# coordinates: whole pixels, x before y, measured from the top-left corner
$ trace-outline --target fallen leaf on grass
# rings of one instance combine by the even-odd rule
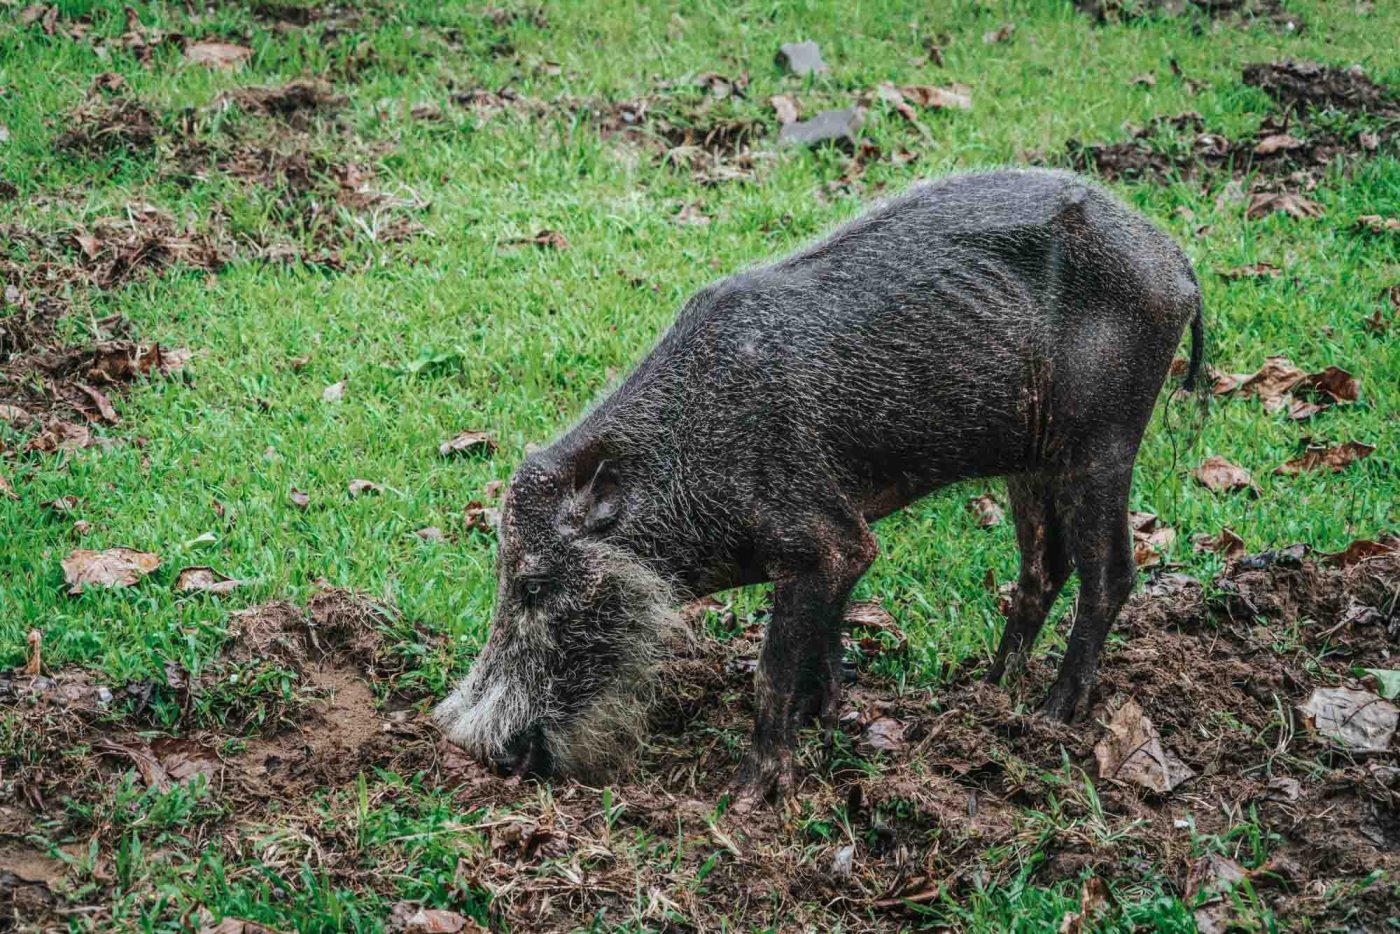
[[[376,495],[380,494],[384,491],[384,487],[380,484],[363,479],[352,479],[349,483],[347,488],[349,494],[353,499],[364,495]]]
[[[796,122],[800,115],[798,107],[792,95],[773,95],[769,100],[770,105],[773,109],[780,124],[785,125]]]
[[[444,542],[448,539],[441,529],[435,526],[430,526],[416,530],[415,535],[423,541],[438,543]]]
[[[1157,82],[1154,73],[1148,72],[1134,76],[1129,82],[1130,86],[1138,86],[1150,88],[1155,87]]]
[[[1362,230],[1377,233],[1389,233],[1400,232],[1400,219],[1394,218],[1384,218],[1378,215],[1364,215],[1357,218],[1357,227]]]
[[[403,934],[461,934],[465,932],[472,934],[486,930],[473,920],[449,910],[423,908],[412,902],[400,902],[392,909],[390,929]]]
[[[464,528],[468,533],[475,528],[485,534],[493,534],[500,521],[500,510],[495,508],[487,507],[476,501],[470,501],[464,510]]]
[[[901,654],[907,650],[908,642],[907,637],[889,612],[877,601],[860,601],[849,605],[843,617],[843,624],[851,630],[862,629],[872,634],[860,637],[856,645],[862,655],[868,658],[884,654]]]
[[[1265,262],[1260,262],[1236,267],[1217,273],[1220,277],[1229,280],[1238,280],[1248,278],[1276,278],[1283,273],[1279,266]]]
[[[543,229],[531,237],[514,239],[505,241],[505,245],[516,246],[532,245],[559,251],[570,249],[570,244],[565,235],[554,229]]]
[[[87,378],[98,383],[119,383],[156,375],[168,375],[184,366],[192,355],[188,348],[163,349],[158,343],[145,345],[125,340],[99,342],[93,349],[88,363]]]
[[[1062,919],[1059,929],[1059,934],[1085,934],[1103,929],[1104,917],[1117,908],[1116,901],[1105,883],[1097,877],[1091,877],[1084,882],[1081,889],[1079,907],[1077,911],[1066,912]]]
[[[42,649],[43,635],[42,631],[36,628],[32,628],[28,631],[26,639],[28,650],[27,660],[24,670],[27,675],[38,676],[42,671]]]
[[[1266,411],[1276,411],[1288,403],[1288,394],[1306,375],[1302,370],[1295,367],[1286,356],[1270,356],[1260,369],[1243,381],[1238,387],[1244,397],[1256,396],[1260,399]]]
[[[110,588],[135,585],[141,578],[160,568],[161,560],[157,555],[121,547],[99,551],[76,549],[61,561],[70,595],[80,594],[88,587]]]
[[[1327,402],[1337,404],[1351,403],[1357,401],[1360,395],[1359,381],[1345,370],[1335,366],[1330,366],[1321,371],[1306,375],[1294,385],[1293,390],[1298,393],[1316,396]]]
[[[1256,192],[1251,196],[1246,212],[1246,218],[1253,220],[1260,219],[1276,212],[1282,212],[1295,219],[1320,218],[1324,213],[1324,208],[1320,204],[1294,192],[1275,193],[1271,192]]]
[[[497,443],[488,431],[465,430],[454,437],[441,443],[439,447],[439,454],[444,457],[455,455],[484,456],[491,456],[497,449]]]
[[[175,584],[175,590],[180,593],[203,592],[218,594],[227,594],[249,583],[248,581],[230,578],[206,566],[195,566],[182,569],[178,574]]]
[[[1157,730],[1135,701],[1129,698],[1110,718],[1105,735],[1094,748],[1099,777],[1133,783],[1156,793],[1166,794],[1196,774],[1172,753],[1164,748]]]
[[[345,381],[339,381],[325,387],[321,397],[322,402],[327,403],[332,403],[342,401],[345,390]]]
[[[310,498],[308,494],[294,487],[289,491],[289,501],[296,507],[304,510],[309,507],[310,502]]]
[[[240,67],[251,58],[252,50],[248,47],[230,43],[211,41],[202,41],[189,44],[185,50],[185,57],[188,62],[226,70],[232,70]]]
[[[1135,564],[1140,567],[1150,567],[1161,563],[1161,553],[1174,542],[1176,535],[1175,530],[1160,521],[1159,517],[1154,514],[1134,511],[1129,513],[1129,521],[1133,536]]]
[[[1353,541],[1342,551],[1323,555],[1323,559],[1326,563],[1342,567],[1348,567],[1373,558],[1400,553],[1400,537],[1388,536],[1380,540],[1359,539]]]
[[[1288,476],[1326,468],[1333,472],[1341,472],[1354,463],[1368,456],[1376,450],[1374,446],[1354,441],[1349,441],[1334,447],[1316,445],[1308,448],[1301,457],[1290,460],[1276,469],[1275,474]]]
[[[0,404],[0,420],[11,424],[22,425],[29,423],[33,417],[26,410],[21,407],[10,404]]]
[[[686,202],[674,217],[675,223],[682,226],[705,226],[711,224],[711,218],[704,213],[700,202]]]
[[[1346,688],[1317,688],[1299,710],[1306,718],[1309,727],[1339,743],[1351,751],[1364,752],[1386,752],[1400,720],[1400,709],[1372,692]]]
[[[30,452],[51,453],[59,451],[72,451],[92,446],[96,441],[87,427],[61,419],[52,419],[40,433],[30,438],[23,449]]]
[[[1261,139],[1254,148],[1255,155],[1271,155],[1284,151],[1290,151],[1303,147],[1305,142],[1289,134],[1272,134]]]
[[[1209,490],[1216,493],[1252,489],[1253,485],[1250,471],[1238,466],[1217,455],[1209,456],[1199,467],[1192,470],[1192,477]]]
[[[1224,526],[1216,537],[1206,533],[1199,534],[1192,537],[1193,550],[1197,552],[1207,552],[1219,554],[1226,559],[1232,559],[1245,553],[1245,544],[1243,539],[1232,530]]]
[[[979,527],[988,528],[1001,524],[1004,520],[1004,511],[991,494],[984,494],[969,499],[966,505],[967,510],[973,514]]]
[[[19,496],[15,490],[11,482],[6,475],[0,473],[0,497],[14,501],[19,500]]]
[[[903,97],[925,109],[950,109],[969,110],[973,107],[969,89],[963,85],[954,85],[945,88],[927,85],[902,86],[899,90]]]
[[[120,419],[107,396],[98,390],[81,383],[73,383],[73,388],[80,392],[86,401],[79,403],[78,407],[83,415],[90,420],[100,420],[110,424],[118,424]],[[88,408],[88,404],[97,411],[95,418]]]
[[[877,96],[883,101],[891,105],[893,109],[908,121],[913,122],[917,120],[917,113],[911,104],[907,102],[901,92],[891,83],[881,83],[877,88]]]
[[[996,29],[983,34],[982,41],[986,44],[995,44],[1003,42],[1007,40],[1014,34],[1016,27],[1014,23],[1005,23]]]

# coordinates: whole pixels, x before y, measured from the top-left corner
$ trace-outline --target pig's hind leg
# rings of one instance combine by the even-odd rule
[[[998,685],[1005,676],[1018,677],[1051,608],[1070,574],[1072,567],[1067,529],[1056,503],[1058,482],[1055,477],[1043,474],[1009,476],[1007,485],[1021,560],[1019,577],[1000,644],[985,680]]]
[[[1072,555],[1080,580],[1074,623],[1060,672],[1040,710],[1046,715],[1066,722],[1072,719],[1093,686],[1100,653],[1107,635],[1133,585],[1136,571],[1128,522],[1128,508],[1135,444],[1092,459],[1086,467],[1068,476],[1060,503],[1066,516],[1072,543]]]
[[[777,539],[782,543],[774,558],[774,610],[765,635],[755,680],[756,715],[752,747],[738,778],[745,795],[770,799],[791,789],[792,755],[799,730],[819,719],[827,727],[833,726],[839,710],[842,620],[850,592],[874,559],[878,547],[861,517],[853,515],[814,522],[798,533],[788,528]]]

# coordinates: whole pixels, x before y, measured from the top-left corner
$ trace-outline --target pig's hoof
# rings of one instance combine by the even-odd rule
[[[1038,712],[1043,717],[1065,723],[1072,723],[1079,705],[1081,692],[1063,687],[1057,682],[1052,688],[1049,694],[1039,708]]]
[[[794,779],[790,756],[782,755],[777,757],[761,756],[751,753],[743,762],[736,778],[734,794],[735,808],[739,810],[751,809],[761,804],[779,804],[793,791]]]

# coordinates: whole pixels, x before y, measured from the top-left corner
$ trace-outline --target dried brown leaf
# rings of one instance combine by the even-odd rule
[[[783,94],[770,97],[769,102],[780,124],[785,125],[796,122],[800,117],[800,111],[794,98],[790,95]]]
[[[191,63],[224,70],[233,70],[239,68],[251,58],[252,50],[246,46],[216,41],[200,41],[189,44],[185,49],[185,60]]]
[[[109,588],[131,586],[160,567],[161,561],[157,555],[119,547],[100,551],[77,549],[61,561],[70,594],[79,595],[88,587]]]
[[[1133,783],[1159,794],[1166,794],[1196,774],[1162,745],[1160,735],[1134,699],[1129,699],[1113,713],[1107,725],[1107,732],[1095,747],[1094,752],[1100,778]]]
[[[1001,506],[991,494],[984,494],[969,499],[966,505],[966,509],[973,514],[979,527],[988,528],[1001,524],[1004,520],[1004,512]]]
[[[1331,447],[1320,445],[1310,446],[1301,457],[1290,460],[1275,470],[1277,475],[1297,475],[1305,472],[1325,469],[1335,472],[1340,472],[1360,460],[1368,456],[1376,450],[1374,446],[1355,441],[1349,441],[1340,445]]]
[[[179,593],[204,592],[219,594],[226,594],[248,584],[248,581],[229,578],[207,566],[191,566],[183,569],[178,573],[174,589]]]
[[[1262,218],[1276,212],[1282,212],[1296,219],[1319,218],[1324,215],[1324,207],[1296,192],[1255,192],[1250,198],[1245,217],[1252,220]]]
[[[464,430],[456,436],[439,444],[439,455],[445,457],[456,455],[490,457],[497,449],[497,444],[490,432],[475,430]]]
[[[348,485],[348,493],[353,499],[365,495],[376,495],[380,494],[384,491],[384,487],[380,484],[364,479],[352,479]]]
[[[1192,477],[1212,492],[1230,492],[1253,488],[1252,478],[1249,471],[1231,463],[1217,454],[1209,457],[1198,467],[1192,471]]]
[[[1306,703],[1299,708],[1307,720],[1309,727],[1336,741],[1350,750],[1360,752],[1384,752],[1388,750],[1400,719],[1400,709],[1372,692],[1341,687],[1315,689]]]
[[[1204,533],[1192,537],[1193,550],[1199,552],[1209,552],[1219,554],[1227,559],[1232,559],[1245,553],[1245,542],[1237,533],[1227,527],[1223,527],[1218,535],[1214,536]]]

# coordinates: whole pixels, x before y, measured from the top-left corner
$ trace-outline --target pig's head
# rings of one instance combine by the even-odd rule
[[[556,460],[544,451],[527,460],[516,473],[505,496],[499,530],[496,607],[487,644],[457,691],[438,706],[434,715],[450,740],[505,771],[603,776],[642,740],[657,665],[682,632],[670,585],[618,542],[627,521],[626,496],[615,462],[599,458]]]

